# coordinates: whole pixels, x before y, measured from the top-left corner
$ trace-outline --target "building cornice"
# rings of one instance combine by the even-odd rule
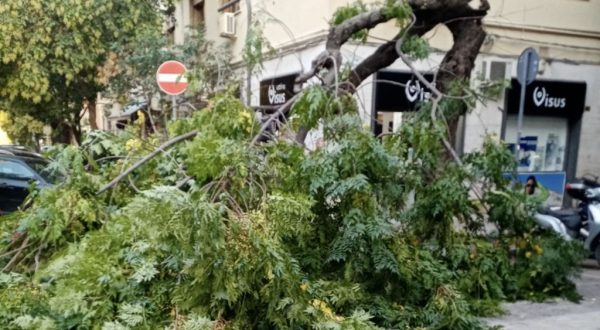
[[[519,24],[503,22],[494,20],[484,20],[484,26],[492,28],[504,29],[522,32],[528,32],[550,34],[567,36],[574,37],[587,38],[600,39],[600,31],[594,31],[573,29],[557,28],[540,26]]]
[[[266,54],[264,59],[265,61],[299,52],[325,43],[327,39],[328,30],[320,30],[290,41],[274,45],[276,51],[271,54]],[[568,36],[576,36],[586,38],[600,39],[600,32],[555,29],[549,28],[530,26],[524,26],[513,24],[507,24],[496,22],[486,22],[486,26],[494,28],[506,29],[510,30],[563,35]],[[481,49],[480,54],[484,55],[514,58],[517,55],[503,54],[488,51]],[[348,44],[378,47],[383,43],[370,40],[362,43],[349,41]],[[232,64],[235,69],[240,69],[244,67],[243,60],[238,60]],[[563,58],[547,58],[550,60],[561,62],[573,63],[573,61]],[[580,60],[575,62],[581,64],[598,64],[598,61]],[[431,46],[431,53],[437,53],[444,54],[446,51]],[[511,39],[514,41],[528,41],[525,39],[521,40],[491,33],[502,39]],[[579,47],[592,52],[597,52],[598,48],[588,47]],[[548,44],[550,46],[560,46],[568,48],[578,48],[570,45]]]

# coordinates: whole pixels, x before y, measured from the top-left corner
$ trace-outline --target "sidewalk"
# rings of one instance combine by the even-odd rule
[[[568,329],[589,330],[600,330],[600,270],[595,263],[595,261],[590,261],[585,263],[588,268],[584,268],[581,278],[576,280],[579,292],[583,295],[584,299],[578,304],[563,300],[559,300],[555,302],[543,303],[518,302],[505,305],[508,314],[498,318],[488,319],[489,325],[500,325],[507,330],[564,330]]]

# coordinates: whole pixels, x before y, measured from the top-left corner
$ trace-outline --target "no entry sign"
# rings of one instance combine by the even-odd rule
[[[177,61],[166,61],[159,66],[156,77],[158,85],[161,91],[169,95],[178,95],[184,92],[188,86],[187,80],[185,76],[186,70],[185,66],[181,63]]]

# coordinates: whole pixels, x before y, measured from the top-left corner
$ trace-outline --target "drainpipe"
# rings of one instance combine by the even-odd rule
[[[245,0],[246,5],[247,17],[246,43],[248,44],[249,40],[252,22],[252,9],[251,0]],[[251,71],[252,69],[249,64],[247,67],[246,78],[246,103],[247,107],[251,107]]]

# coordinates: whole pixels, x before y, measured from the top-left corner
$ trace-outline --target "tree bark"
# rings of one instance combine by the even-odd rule
[[[483,28],[481,19],[473,19],[459,20],[446,24],[452,33],[454,40],[453,47],[446,54],[438,71],[436,85],[442,93],[449,93],[453,82],[468,82],[474,67],[475,60],[486,36],[486,33]],[[449,139],[451,145],[456,147],[457,137],[457,129],[460,116],[465,114],[468,109],[466,104],[461,103],[461,109],[456,112],[446,114],[446,119],[448,123]],[[460,92],[452,96],[464,96],[465,92]]]
[[[88,116],[91,130],[98,130],[97,120],[96,105],[96,101],[95,99],[93,100],[89,100],[87,106],[88,112]]]
[[[447,92],[453,80],[468,80],[474,65],[474,61],[485,38],[486,34],[482,27],[482,19],[487,13],[490,7],[487,0],[481,0],[477,8],[471,6],[472,0],[407,0],[414,12],[414,21],[408,30],[399,34],[392,40],[383,44],[372,54],[354,67],[347,80],[340,84],[342,91],[353,93],[360,84],[368,77],[374,73],[392,64],[399,56],[396,50],[396,43],[401,37],[416,36],[421,36],[439,24],[446,24],[453,34],[454,42],[452,49],[445,56],[437,76],[439,89],[443,92]],[[296,83],[302,83],[314,76],[322,69],[327,69],[328,73],[322,80],[324,85],[331,86],[335,83],[335,78],[341,66],[341,57],[340,48],[355,33],[363,29],[370,29],[393,18],[385,16],[382,9],[377,9],[358,15],[338,25],[331,28],[324,51],[313,61],[311,69],[298,77]],[[449,121],[451,143],[456,143],[456,129],[459,115]],[[307,133],[301,130],[295,139],[299,142],[303,143]],[[467,112],[466,107],[458,113]]]

